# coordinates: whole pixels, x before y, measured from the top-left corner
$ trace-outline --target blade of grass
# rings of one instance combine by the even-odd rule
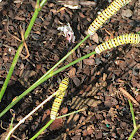
[[[12,119],[11,120],[10,126],[9,127],[9,131],[11,131],[13,127],[13,122],[15,118],[15,113],[12,113],[13,115]],[[6,139],[9,140],[10,140],[10,136]],[[11,111],[12,112],[12,109]]]
[[[129,98],[128,100],[129,104],[131,113],[132,115],[133,125],[134,129],[130,135],[128,139],[129,140],[131,140],[134,136],[136,132],[140,127],[140,125],[137,126],[136,123],[134,112],[132,103],[131,102]]]
[[[14,58],[8,73],[4,83],[0,92],[0,103],[4,94],[10,79],[14,70],[16,64],[18,60],[19,56],[20,55],[23,48],[23,40],[22,40],[19,46]],[[37,17],[42,7],[41,7],[38,5],[39,1],[40,0],[37,0],[37,1],[34,14],[33,15],[28,27],[24,35],[24,37],[25,41],[28,37],[33,26],[33,24],[34,24]],[[48,0],[44,0],[44,4],[46,1]],[[43,2],[42,0],[41,4]]]
[[[37,0],[37,4],[39,5],[40,4],[40,0]]]
[[[137,131],[140,127],[140,125],[138,125],[132,132],[129,137],[128,140],[132,140],[132,139]]]
[[[21,41],[21,44],[19,46],[15,56],[12,63],[9,71],[4,83],[1,89],[0,94],[0,103],[2,99],[2,98],[4,94],[8,84],[14,70],[14,68],[18,60],[19,56],[20,52],[21,53],[23,46],[23,41]]]
[[[136,122],[134,113],[133,106],[130,100],[128,99],[129,104],[131,113],[132,114],[133,126],[135,130],[137,126],[136,127]]]
[[[75,64],[84,59],[89,57],[90,56],[94,54],[96,54],[95,50],[94,52],[92,52],[74,61],[70,63],[65,66],[60,68],[57,70],[53,72],[52,73],[49,69],[50,73],[51,74],[46,75],[46,73],[44,77],[44,75],[31,86],[18,97],[12,102],[0,113],[0,117],[1,117],[10,109],[17,103],[25,96],[29,93],[35,88],[42,83],[51,77],[67,68]]]
[[[56,118],[57,119],[69,116],[76,113],[86,110],[84,108],[76,111],[70,112],[72,113],[65,114]]]
[[[40,4],[40,7],[43,7],[44,5],[47,1],[48,0],[42,0]],[[39,1],[41,0],[37,0]]]
[[[49,127],[49,125],[55,120],[51,120],[41,129],[30,139],[28,140],[33,140],[39,136],[45,129]]]
[[[28,140],[33,140],[39,136],[43,131],[49,127],[49,125],[55,120],[51,120],[42,128],[30,139]],[[82,109],[75,111],[64,115],[62,116],[57,117],[56,119],[62,118],[67,116],[71,116],[70,115],[86,110],[85,109]]]

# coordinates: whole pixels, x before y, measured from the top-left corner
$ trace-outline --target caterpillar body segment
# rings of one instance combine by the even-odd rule
[[[59,109],[62,102],[63,98],[65,94],[65,91],[64,91],[60,93],[59,89],[58,92],[59,92],[57,96],[56,94],[56,97],[53,103],[53,106],[52,106],[50,118],[53,120],[55,120]]]
[[[59,89],[57,89],[61,91],[59,92],[65,91],[67,89],[69,81],[69,78],[67,77],[65,77],[61,82],[59,86]]]
[[[55,120],[56,117],[61,104],[67,88],[68,87],[69,79],[67,76],[66,78],[64,78],[61,82],[59,86],[59,89],[55,92],[57,92],[56,97],[53,103],[51,111],[50,118],[53,120]]]
[[[119,46],[125,44],[131,43],[132,44],[136,44],[140,43],[140,34],[134,34],[130,33],[132,34],[126,34],[116,37],[105,42],[99,45],[95,48],[95,52],[99,54],[104,51],[108,49],[112,49],[111,48]]]
[[[88,33],[89,35],[93,35],[107,20],[118,11],[120,10],[120,8],[124,6],[130,2],[132,0],[114,0],[101,14],[97,16],[97,17],[91,24],[88,29]]]

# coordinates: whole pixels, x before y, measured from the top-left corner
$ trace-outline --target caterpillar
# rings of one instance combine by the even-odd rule
[[[61,82],[59,86],[59,89],[55,92],[57,92],[56,97],[53,103],[51,111],[50,117],[52,120],[56,120],[55,119],[57,115],[57,113],[60,107],[62,101],[65,94],[65,92],[68,86],[69,80],[68,76],[67,78],[66,76]]]
[[[130,2],[132,0],[114,0],[103,12],[99,15],[98,16],[91,24],[88,29],[88,33],[89,35],[93,35],[107,20],[118,11],[120,10],[120,8],[124,6]]]
[[[140,34],[136,34],[130,33],[131,34],[126,34],[118,36],[103,43],[99,45],[95,48],[95,52],[99,54],[105,50],[110,49],[114,47],[116,47],[120,45],[131,43],[132,44],[136,44],[140,43]]]

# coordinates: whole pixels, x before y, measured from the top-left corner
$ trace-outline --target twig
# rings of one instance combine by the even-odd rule
[[[26,59],[30,56],[29,51],[27,45],[25,41],[23,30],[20,24],[21,37],[23,41],[23,43],[25,47],[27,53],[26,57],[22,58],[25,59]]]
[[[118,89],[129,99],[134,103],[139,106],[140,105],[128,92],[121,87]]]
[[[3,46],[12,50],[16,51],[15,48],[12,47],[6,44],[3,44]],[[35,67],[35,64],[32,62],[27,58],[26,60],[31,64],[32,64],[33,67]],[[26,56],[21,53],[20,56],[21,54],[21,58],[25,57]]]
[[[9,20],[8,16],[6,16],[8,21],[7,26],[7,33],[20,42],[21,41],[17,36],[13,35],[9,32]]]

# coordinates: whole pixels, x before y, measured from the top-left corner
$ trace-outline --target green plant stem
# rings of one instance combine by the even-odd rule
[[[49,125],[55,120],[51,120],[41,129],[30,139],[28,140],[33,140],[39,136],[45,129],[49,127]]]
[[[43,7],[44,5],[47,1],[48,0],[42,0],[40,4],[40,7]]]
[[[138,125],[132,132],[128,139],[128,140],[132,140],[132,139],[136,132],[140,127],[140,125]]]
[[[13,127],[13,123],[15,116],[16,115],[14,115],[11,120],[11,121],[9,128],[10,132],[11,131]],[[8,139],[9,140],[10,140],[10,135]]]
[[[8,84],[13,72],[15,66],[18,60],[19,56],[20,52],[21,53],[23,46],[23,42],[21,42],[21,44],[19,46],[15,56],[12,63],[9,71],[4,83],[0,92],[0,103],[1,101],[3,96]]]
[[[82,57],[81,57],[78,59],[68,64],[67,65],[60,68],[52,73],[52,76],[58,73],[71,66],[79,62],[79,61],[83,61],[82,60],[87,58],[94,54],[96,54],[95,50],[94,52],[92,52]]]
[[[0,92],[0,103],[1,101],[3,96],[8,85],[10,79],[14,70],[15,66],[17,63],[19,56],[20,55],[23,48],[23,41],[21,41],[21,42],[16,53],[10,68],[4,83]],[[41,8],[38,4],[39,0],[37,2],[37,3],[34,14],[33,15],[28,27],[24,35],[24,37],[25,41],[28,37],[33,26],[33,24],[34,24],[37,17],[41,9]],[[48,0],[44,0],[46,1]]]
[[[55,120],[50,120],[47,124],[36,133],[30,140],[33,140],[39,136],[43,131],[49,127],[49,125]],[[69,116],[76,113],[83,111],[84,111],[84,109],[80,109],[80,110],[75,111],[64,115],[62,116],[57,117],[56,119],[62,118],[68,116]]]
[[[84,109],[79,109],[81,110],[74,111],[70,113],[66,114],[63,115],[56,118],[57,119],[58,119],[69,116],[76,113],[86,110]]]
[[[134,130],[137,126],[136,125],[135,115],[134,114],[133,106],[130,100],[128,99],[129,104],[131,113],[132,115],[133,124]]]
[[[40,5],[40,0],[37,0],[37,5]]]
[[[67,68],[86,58],[87,58],[92,55],[97,53],[95,52],[95,50],[94,52],[92,52],[74,61],[70,63],[65,66],[60,68],[57,70],[53,72],[49,72],[51,73],[46,76],[44,76],[44,75],[31,86],[19,96],[18,95],[17,99],[12,102],[0,113],[0,117],[1,117],[10,109],[17,103],[25,96],[35,88],[42,83],[51,77]]]

